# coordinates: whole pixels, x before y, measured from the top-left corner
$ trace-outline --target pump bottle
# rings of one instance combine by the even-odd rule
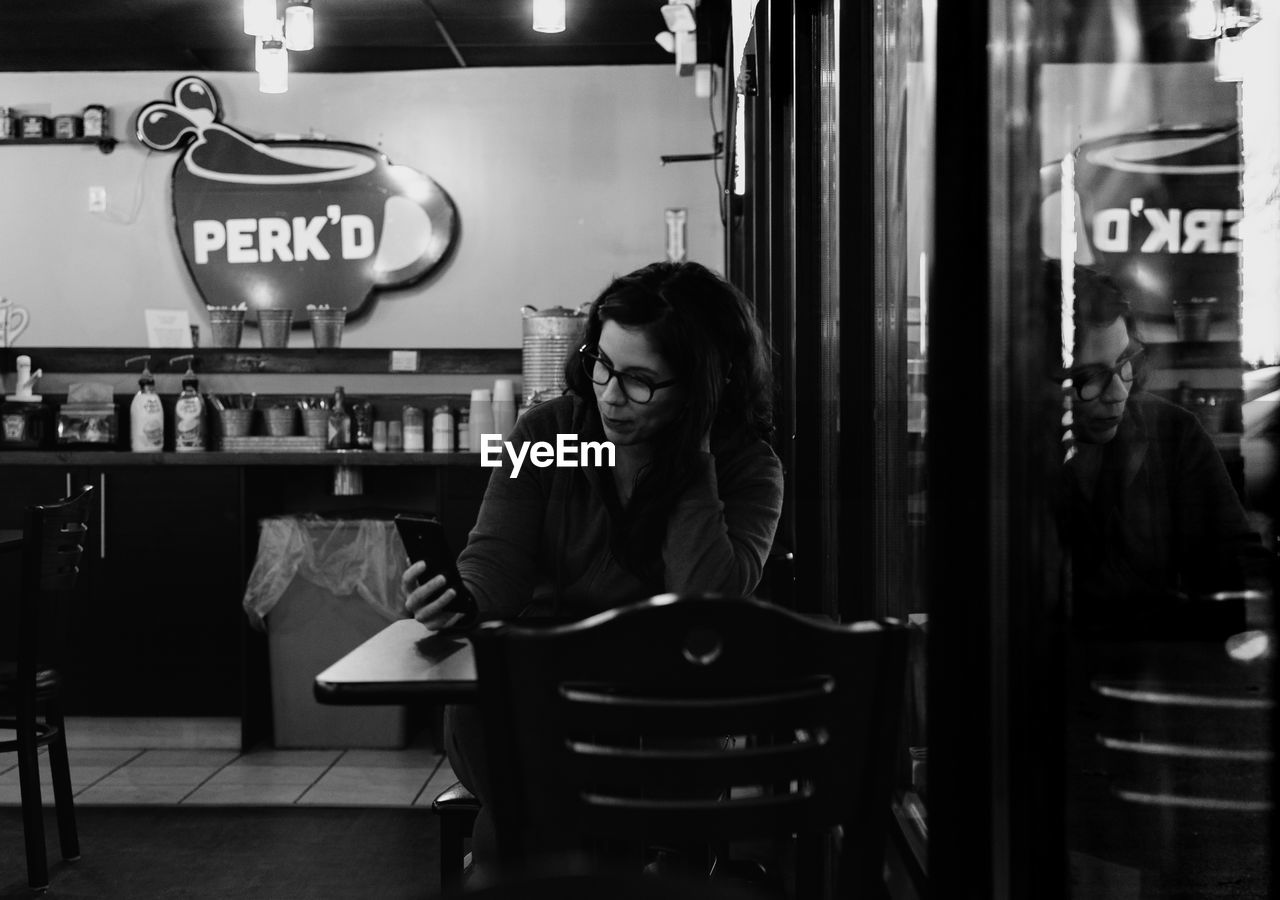
[[[139,382],[139,389],[132,402],[130,409],[131,448],[133,452],[159,452],[163,450],[164,438],[164,413],[160,398],[155,390],[155,381],[149,369],[150,356],[140,356],[126,360],[126,366],[139,360],[143,360],[143,369]]]
[[[194,355],[188,354],[170,359],[170,365],[185,360],[189,363],[182,380],[182,389],[175,402],[173,431],[174,435],[174,450],[180,452],[205,451],[206,439],[206,424],[205,403],[198,389],[198,381],[193,369]]]

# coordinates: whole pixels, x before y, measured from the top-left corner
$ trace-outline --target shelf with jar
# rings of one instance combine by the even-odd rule
[[[517,373],[522,370],[522,350],[518,348],[240,348],[215,348],[177,349],[172,352],[191,353],[199,374],[373,374],[496,375]],[[125,358],[162,354],[167,351],[153,348],[99,347],[24,347],[0,349],[0,371],[13,372],[17,355],[28,355],[43,371],[76,374],[118,371]]]

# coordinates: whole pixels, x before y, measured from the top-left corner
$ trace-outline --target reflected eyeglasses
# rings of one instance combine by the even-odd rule
[[[578,351],[585,373],[594,384],[603,386],[608,384],[611,379],[617,378],[620,388],[628,399],[638,404],[645,404],[651,401],[656,391],[677,384],[678,378],[655,382],[645,376],[618,371],[601,357],[598,352],[584,344]]]
[[[1135,379],[1139,362],[1146,348],[1139,348],[1110,367],[1096,366],[1084,366],[1068,370],[1063,377],[1071,379],[1075,394],[1081,401],[1090,401],[1098,398],[1110,385],[1113,378],[1118,377],[1127,389]]]

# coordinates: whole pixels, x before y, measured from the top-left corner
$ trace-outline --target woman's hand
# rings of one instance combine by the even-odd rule
[[[425,572],[426,564],[420,561],[412,564],[402,575],[402,586],[406,594],[405,609],[416,619],[428,627],[437,630],[445,627],[457,618],[457,614],[447,609],[456,597],[456,593],[452,588],[448,588],[444,575],[436,575],[419,586],[418,579]]]

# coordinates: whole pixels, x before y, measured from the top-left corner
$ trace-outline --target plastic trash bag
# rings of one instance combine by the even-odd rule
[[[363,519],[341,520],[305,516],[261,519],[257,557],[244,594],[243,605],[252,627],[266,631],[264,618],[281,598],[296,577],[301,577],[338,597],[358,596],[389,621],[406,617],[400,579],[407,564],[406,553],[393,523],[387,520]]]

